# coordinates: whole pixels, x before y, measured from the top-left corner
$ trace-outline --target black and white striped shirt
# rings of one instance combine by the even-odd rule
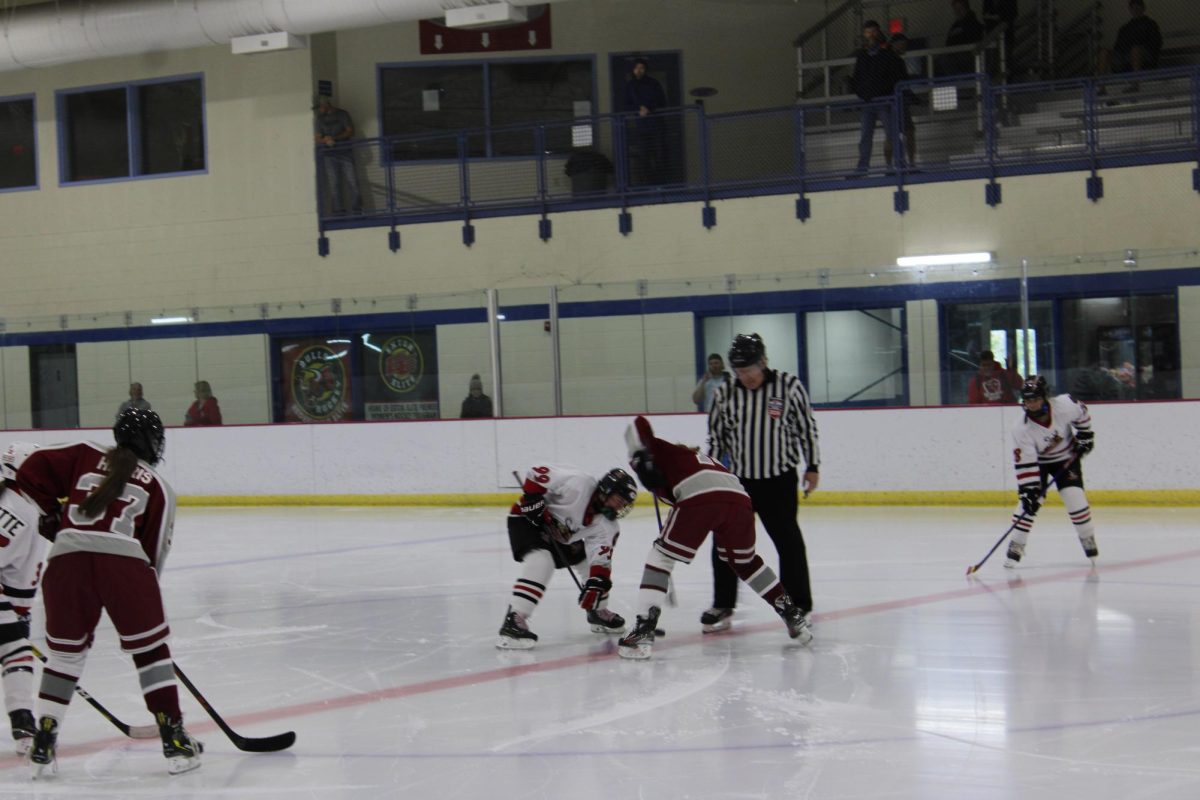
[[[808,394],[798,377],[766,368],[762,385],[757,390],[750,391],[739,381],[727,382],[715,390],[709,417],[709,454],[716,458],[731,457],[731,472],[742,478],[755,479],[775,477],[798,465],[802,456],[807,470],[818,471],[820,460],[818,434]]]

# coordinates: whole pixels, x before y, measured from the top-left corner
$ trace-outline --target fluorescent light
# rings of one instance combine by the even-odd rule
[[[174,316],[172,317],[155,317],[150,320],[151,324],[173,324],[188,323],[193,321],[193,318],[189,316]]]
[[[900,257],[896,259],[897,266],[906,267],[938,266],[953,265],[991,263],[993,259],[993,252],[972,252],[970,253],[960,253],[936,255],[925,255]]]

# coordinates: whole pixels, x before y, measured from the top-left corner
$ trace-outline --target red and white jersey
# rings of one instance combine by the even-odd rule
[[[694,504],[712,499],[750,506],[751,502],[739,479],[712,458],[684,445],[671,443],[654,436],[650,423],[641,415],[633,422],[640,445],[650,451],[655,467],[664,476],[667,485],[655,492],[663,499],[676,505]],[[637,449],[635,441],[630,443],[631,456]]]
[[[538,465],[530,468],[526,473],[522,489],[527,494],[543,494],[548,511],[561,535],[560,540],[567,544],[582,541],[590,566],[601,566],[611,569],[612,551],[620,531],[618,522],[592,510],[592,502],[599,480],[574,467],[562,465]],[[519,514],[519,504],[515,504],[511,513]]]
[[[87,517],[78,505],[100,486],[107,473],[106,449],[94,443],[84,443],[42,447],[27,458],[17,473],[18,486],[27,497],[44,510],[53,509],[58,498],[66,498],[62,513],[62,524],[50,551],[50,558],[69,552],[81,551],[105,553],[140,558],[161,572],[171,545],[176,502],[173,490],[146,462],[140,461],[121,495],[97,517]]]
[[[1063,462],[1072,456],[1075,431],[1091,430],[1091,417],[1086,405],[1067,394],[1063,394],[1048,399],[1049,413],[1042,421],[1037,421],[1023,414],[1012,432],[1014,447],[1013,454],[1018,486],[1040,482],[1039,464]]]
[[[38,533],[39,510],[13,488],[6,488],[0,495],[0,583],[4,589],[0,596],[0,611],[4,610],[4,601],[10,601],[13,606],[28,607],[32,602],[49,543]]]

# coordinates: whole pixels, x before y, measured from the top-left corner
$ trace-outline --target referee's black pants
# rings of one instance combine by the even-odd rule
[[[806,613],[812,610],[813,606],[806,548],[797,520],[799,479],[796,469],[792,468],[778,476],[764,479],[739,478],[750,497],[755,512],[777,549],[779,560],[779,578],[785,589],[796,605]],[[714,584],[714,608],[736,608],[738,577],[726,563],[720,560],[714,546],[712,553]],[[756,550],[761,552],[761,546],[756,543]]]

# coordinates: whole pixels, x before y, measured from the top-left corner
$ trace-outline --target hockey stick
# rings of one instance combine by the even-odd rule
[[[978,571],[1007,538],[1020,522],[1028,518],[1028,513],[1024,510],[1012,524],[979,562],[967,568],[966,575],[970,576]],[[1051,476],[1042,490],[1039,501],[1044,501],[1051,483],[1057,484],[1058,479],[1062,477],[1080,456],[1075,455],[1059,470]]]
[[[184,673],[176,663],[173,671],[188,690],[235,746],[238,750],[261,753],[281,751],[292,746],[296,739],[296,734],[290,731],[273,736],[259,738],[243,736],[233,731]]]
[[[122,721],[96,700],[85,690],[76,683],[75,688],[76,693],[87,702],[126,736],[135,739],[159,739],[159,731],[157,725],[142,725],[132,726]],[[45,664],[47,660],[46,656],[41,653],[36,646],[30,643],[31,649],[34,655]]]

